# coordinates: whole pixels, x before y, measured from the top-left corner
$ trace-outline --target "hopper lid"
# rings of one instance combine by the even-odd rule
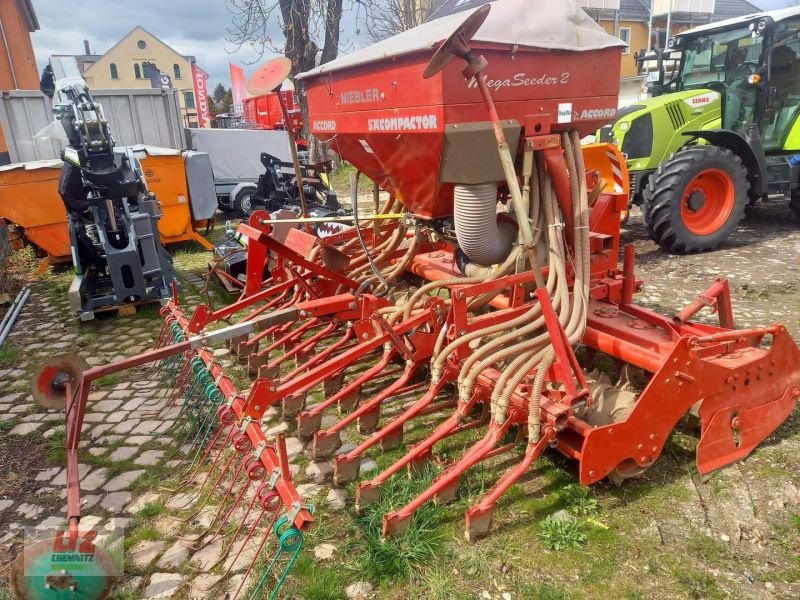
[[[626,43],[609,34],[584,11],[575,0],[495,0],[487,18],[474,37],[473,41],[555,50],[587,51],[613,47],[624,47]],[[464,13],[455,13],[426,23],[298,75],[297,80],[424,50],[433,50],[454,31],[465,19]]]

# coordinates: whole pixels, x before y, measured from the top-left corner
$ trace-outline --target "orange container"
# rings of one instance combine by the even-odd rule
[[[23,229],[28,240],[46,253],[51,261],[69,260],[71,255],[65,208],[58,192],[58,182],[61,160],[47,160],[22,163],[0,167],[0,215]],[[162,210],[162,216],[158,224],[161,241],[166,244],[194,240],[208,250],[212,249],[211,244],[196,232],[192,219],[184,167],[183,155],[177,151],[164,150],[156,155],[145,151],[138,152],[149,190],[156,194]]]
[[[58,192],[58,182],[61,160],[46,160],[22,163],[0,167],[0,216],[24,229],[27,239],[54,260],[67,260],[71,257],[69,236],[66,224],[66,212],[61,198]]]
[[[212,250],[213,246],[196,231],[190,208],[183,154],[175,150],[176,154],[152,154],[148,152],[141,153],[137,152],[149,191],[155,193],[161,207],[162,215],[158,223],[158,227],[162,242],[166,244],[194,240],[208,250]]]

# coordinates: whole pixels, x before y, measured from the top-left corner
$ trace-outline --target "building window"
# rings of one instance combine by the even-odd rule
[[[630,54],[630,50],[631,28],[629,27],[620,27],[619,30],[619,38],[629,46],[623,48],[622,54],[626,55]]]
[[[173,65],[173,70],[174,78],[177,79],[181,79],[181,72],[180,65],[176,64]]]
[[[115,63],[110,63],[109,67],[110,69],[110,75],[112,79],[119,79],[117,67]]]
[[[153,66],[151,63],[147,62],[143,62],[142,65],[142,74],[144,78],[150,78],[152,73],[151,68]]]
[[[139,40],[137,43],[137,47],[140,49],[145,49],[146,47],[146,42],[143,40]]]
[[[142,77],[140,66],[138,63],[134,63],[134,68],[135,78],[137,79],[141,79]]]
[[[184,92],[184,98],[185,108],[190,109],[195,109],[195,101],[193,92]]]

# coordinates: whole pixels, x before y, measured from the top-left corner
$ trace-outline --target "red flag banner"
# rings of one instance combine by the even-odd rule
[[[207,81],[208,75],[193,62],[191,66],[193,86],[198,119],[198,127],[202,128],[206,128],[210,126],[210,120]]]
[[[229,63],[229,68],[231,83],[232,102],[234,106],[240,106],[243,104],[243,100],[248,96],[246,80],[243,69],[239,66],[231,63]]]

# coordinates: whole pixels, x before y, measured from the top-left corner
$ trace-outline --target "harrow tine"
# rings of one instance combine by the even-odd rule
[[[446,503],[455,496],[460,476],[477,463],[514,447],[514,443],[499,447],[496,446],[512,425],[512,419],[507,419],[502,425],[490,420],[489,429],[482,439],[477,442],[454,464],[446,469],[434,480],[430,486],[402,508],[384,515],[382,529],[382,536],[386,537],[406,530],[415,511],[422,505],[433,498],[438,504]]]
[[[325,400],[301,412],[297,417],[297,427],[300,437],[309,438],[320,428],[322,415],[325,409],[348,398],[347,404],[351,407],[357,403],[357,398],[363,385],[385,370],[395,353],[392,349],[384,353],[380,361],[362,373],[354,380]]]
[[[303,534],[294,527],[289,524],[285,515],[279,519],[273,527],[273,533],[278,539],[278,550],[270,563],[264,571],[256,585],[250,598],[252,600],[259,597],[259,593],[267,578],[272,572],[282,554],[291,553],[290,557],[269,597],[269,600],[274,599],[297,558],[304,542]]]
[[[266,530],[271,528],[278,516],[278,511],[282,505],[279,495],[265,483],[261,483],[258,487],[254,496],[259,503],[260,509],[259,513],[250,528],[246,536],[232,560],[223,577],[227,576],[257,529],[259,524],[266,513],[273,513],[272,519]],[[246,521],[245,515],[236,531],[231,537],[231,541],[222,551],[218,560],[209,570],[213,571],[218,566],[224,563],[232,548],[240,532]]]
[[[331,455],[341,444],[340,432],[350,424],[357,420],[362,433],[374,429],[377,424],[380,414],[380,405],[383,401],[397,393],[408,384],[420,366],[415,363],[405,369],[401,376],[391,384],[379,392],[373,397],[327,429],[315,432],[313,440],[312,453],[315,459],[324,458]]]
[[[279,509],[282,504],[278,504],[278,507],[274,510],[272,518],[263,535],[252,557],[237,589],[231,597],[231,600],[236,600],[242,588],[253,568],[259,556],[270,536],[270,533],[276,524],[279,517]],[[249,535],[245,540],[237,553],[235,558],[230,561],[230,565],[223,576],[227,576],[230,572],[239,556],[249,540]]]
[[[240,464],[233,477],[223,498],[220,502],[214,517],[208,527],[194,538],[190,540],[189,538],[180,538],[187,541],[198,542],[210,532],[222,513],[228,498],[230,497],[237,482],[248,461],[248,457],[245,457]],[[234,500],[233,504],[227,512],[220,525],[219,531],[248,489],[246,485],[241,487],[241,490]],[[186,521],[189,521],[201,511],[202,505],[194,514],[187,517]],[[190,546],[198,550],[199,546]]]
[[[200,549],[205,547],[214,540],[218,538],[224,526],[228,521],[234,510],[238,504],[238,498],[237,500],[225,516],[221,521],[216,530],[210,538],[208,538],[202,546],[197,548]],[[243,527],[258,499],[257,493],[253,493],[246,510],[240,521],[239,525],[232,537],[232,540],[236,538]],[[251,488],[247,485],[243,487],[242,496]],[[221,554],[226,554],[226,551]]]
[[[184,371],[188,368],[193,372],[193,376],[190,382],[188,381],[189,377],[188,372],[186,376],[187,384],[185,387],[184,401],[180,411],[175,420],[177,421],[183,413],[187,405],[191,403],[191,400],[195,392],[197,386],[200,382],[200,375],[204,367],[197,357],[193,357],[187,361]],[[156,417],[160,417],[164,412],[174,407],[177,399],[177,395],[172,399],[161,407],[156,414]]]
[[[231,466],[236,458],[237,454],[233,452],[225,463],[219,476],[213,484],[205,498],[195,510],[187,518],[175,518],[181,522],[188,522],[198,515],[208,502],[213,494],[214,490],[221,485]],[[203,489],[209,478],[209,476],[213,471],[216,464],[216,459],[209,471],[206,478],[198,488],[198,491],[183,505],[178,509],[185,509],[201,495]],[[242,471],[239,468],[234,479]],[[223,454],[222,449],[218,456]]]
[[[482,411],[481,415],[470,421],[462,422],[463,418],[472,411],[478,401],[474,397],[467,403],[460,405],[454,413],[434,429],[430,435],[410,448],[408,452],[371,480],[360,482],[356,488],[356,507],[360,509],[365,505],[377,501],[381,485],[395,474],[405,468],[412,470],[419,470],[430,461],[433,447],[440,441],[455,434],[478,427],[486,422],[487,411]]]
[[[203,464],[215,447],[215,442],[224,429],[221,428],[210,445],[206,450],[203,457],[198,463],[194,470],[190,467],[187,473],[192,473],[189,475],[185,475],[178,487],[173,489],[167,488],[160,488],[163,490],[172,493],[179,491],[189,485],[202,467]],[[219,459],[222,455],[222,450],[231,439],[236,431],[236,428],[233,423],[227,426],[228,433],[223,442],[220,449],[211,465],[201,486],[205,485],[210,477]]]
[[[223,395],[213,383],[207,385],[204,393],[208,399],[208,407],[205,412],[202,422],[194,428],[195,432],[194,438],[188,443],[193,447],[197,447],[198,449],[192,462],[193,464],[200,451],[215,425],[218,418],[218,411],[223,400]],[[189,436],[187,435],[179,446],[183,446],[187,441]],[[213,439],[212,444],[217,440],[216,435]]]

